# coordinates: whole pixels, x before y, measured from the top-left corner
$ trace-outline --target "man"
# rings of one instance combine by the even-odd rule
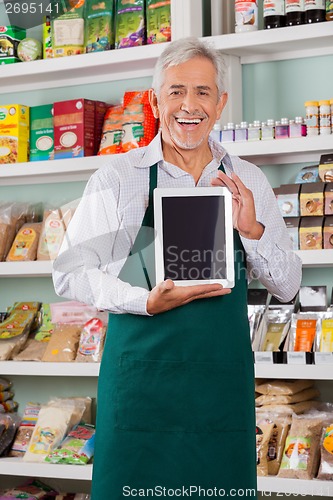
[[[254,393],[253,364],[247,316],[247,281],[254,275],[274,295],[284,302],[292,299],[300,286],[301,262],[292,253],[291,244],[268,181],[257,167],[236,157],[231,158],[221,146],[208,138],[214,124],[219,119],[228,98],[223,86],[223,61],[218,52],[196,39],[190,38],[171,43],[162,54],[156,66],[150,100],[155,117],[160,119],[161,131],[148,147],[107,159],[107,164],[92,176],[68,230],[66,243],[54,266],[54,285],[59,295],[85,302],[111,312],[99,379],[96,442],[92,495],[93,500],[109,499],[116,500],[129,496],[158,496],[201,497],[213,491],[236,497],[255,495],[256,479]],[[227,186],[232,193],[235,257],[235,287],[231,290],[218,285],[177,286],[170,280],[149,287],[140,258],[152,241],[151,230],[154,226],[152,196],[155,187],[188,187]]]

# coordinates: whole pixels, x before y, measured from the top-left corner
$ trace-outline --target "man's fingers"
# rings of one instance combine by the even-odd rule
[[[161,283],[160,288],[161,293],[165,293],[173,289],[175,286],[174,282],[170,279],[167,279]]]

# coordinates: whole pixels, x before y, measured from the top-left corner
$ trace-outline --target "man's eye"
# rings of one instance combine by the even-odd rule
[[[169,94],[172,95],[180,95],[181,93],[181,91],[173,91]]]
[[[208,93],[204,91],[200,91],[199,94],[200,95],[204,96],[208,95]]]

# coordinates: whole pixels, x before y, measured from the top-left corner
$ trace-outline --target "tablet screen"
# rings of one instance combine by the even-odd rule
[[[164,279],[170,278],[175,281],[196,280],[227,279],[226,255],[225,210],[225,198],[221,196],[171,196],[162,198],[162,221],[163,243]]]

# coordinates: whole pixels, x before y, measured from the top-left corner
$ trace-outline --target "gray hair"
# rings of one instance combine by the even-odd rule
[[[164,71],[169,67],[178,65],[186,62],[196,57],[201,57],[210,60],[216,69],[216,83],[218,90],[219,98],[225,90],[224,86],[225,64],[223,56],[218,50],[211,46],[194,37],[188,37],[186,38],[177,40],[172,42],[162,53],[158,59],[155,67],[152,85],[152,87],[159,98],[161,88],[164,82]]]

